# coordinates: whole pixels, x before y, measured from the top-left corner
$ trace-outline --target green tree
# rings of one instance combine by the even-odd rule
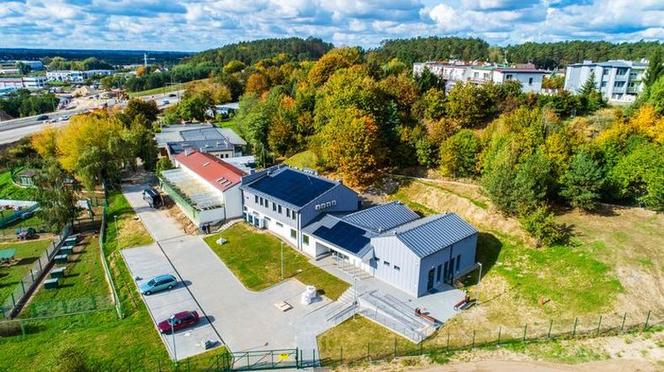
[[[37,186],[37,200],[40,206],[39,215],[51,232],[59,232],[66,226],[71,224],[78,215],[79,211],[77,204],[78,199],[75,194],[74,185],[70,182],[71,178],[64,172],[58,163],[54,158],[46,159],[44,166],[36,177],[35,182]]]
[[[174,167],[173,163],[171,161],[168,157],[162,157],[157,161],[156,168],[156,172],[159,176],[162,172],[166,170],[173,169]]]
[[[561,180],[562,186],[561,194],[572,206],[586,210],[592,210],[596,208],[598,202],[601,198],[601,193],[604,182],[604,173],[600,164],[596,161],[588,154],[584,152],[579,152],[572,157],[567,170],[563,175]]]
[[[581,88],[579,92],[580,95],[584,96],[589,97],[592,93],[597,91],[596,84],[596,77],[594,71],[591,71],[591,72],[588,78],[584,83]]]
[[[156,102],[152,100],[146,101],[136,98],[131,98],[123,111],[126,117],[125,127],[129,127],[140,114],[143,118],[142,122],[151,128],[153,122],[157,120],[159,112]]]
[[[491,101],[491,96],[484,94],[484,88],[471,83],[457,83],[450,91],[447,97],[446,104],[446,115],[460,124],[462,128],[476,128],[483,125],[493,118],[497,110],[495,103]]]
[[[31,69],[30,65],[20,62],[19,61],[16,65],[16,66],[18,70],[21,75],[26,75],[30,73],[32,69]]]
[[[664,146],[651,143],[642,143],[636,145],[631,152],[619,160],[615,166],[610,172],[611,179],[619,188],[620,195],[626,198],[635,199],[639,202],[648,207],[658,211],[664,211]]]
[[[240,72],[246,68],[246,66],[243,62],[236,60],[232,60],[225,64],[223,69],[224,73],[228,74],[232,74],[238,72]]]
[[[646,87],[652,86],[660,77],[664,75],[664,61],[662,56],[662,52],[661,48],[657,48],[650,57],[648,67],[644,81]]]
[[[479,155],[481,148],[481,143],[474,133],[470,130],[462,130],[457,133],[448,139],[441,145],[440,150],[439,163],[442,175],[456,177],[471,177],[477,174]]]
[[[569,238],[569,233],[565,226],[556,222],[552,213],[545,206],[541,206],[521,217],[520,221],[525,230],[538,241],[538,244],[549,246],[556,244],[565,244]]]
[[[441,91],[445,91],[445,80],[435,74],[425,67],[423,71],[415,78],[416,82],[419,92],[423,93],[428,91],[432,89],[436,89]]]
[[[664,75],[660,76],[654,84],[648,88],[648,93],[646,102],[652,105],[655,109],[658,114],[664,115]]]

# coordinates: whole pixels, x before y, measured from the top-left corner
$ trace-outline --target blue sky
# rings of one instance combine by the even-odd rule
[[[144,49],[198,51],[238,41],[269,37],[314,36],[339,45],[377,46],[383,39],[438,35],[447,35],[480,37],[493,44],[503,45],[528,41],[555,41],[573,39],[605,40],[609,41],[664,40],[664,0],[384,0],[70,0],[0,0],[0,47]]]

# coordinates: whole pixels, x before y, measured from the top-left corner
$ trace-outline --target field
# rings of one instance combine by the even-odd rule
[[[113,193],[110,199],[109,213],[118,215],[120,231],[120,248],[117,244],[115,226],[110,222],[104,248],[118,292],[125,317],[119,321],[114,308],[87,314],[37,320],[23,321],[27,336],[0,337],[0,370],[26,370],[37,371],[70,370],[73,361],[80,360],[88,370],[157,370],[171,366],[166,350],[157,333],[145,306],[119,253],[119,249],[133,244],[143,244],[152,241],[121,194]],[[73,269],[73,273],[82,274],[71,278],[72,287],[64,287],[63,295],[39,293],[37,300],[69,296],[82,296],[102,293],[108,289],[102,271],[98,268],[99,261],[94,262],[93,256],[98,257],[98,248],[94,247],[94,239],[90,239],[84,255]],[[186,368],[191,363],[191,370],[209,368],[211,364],[210,357],[225,351],[222,347],[182,362]]]
[[[0,173],[0,199],[23,200],[34,200],[34,193],[33,189],[27,188],[22,188],[15,185],[12,181],[11,177],[11,173],[9,170]]]
[[[307,258],[268,233],[255,230],[242,222],[232,226],[220,233],[204,238],[207,243],[246,287],[251,290],[258,291],[269,287],[282,281],[280,255],[282,243],[284,256],[284,278],[295,278],[307,285],[313,285],[329,298],[337,299],[350,285],[310,263]],[[222,245],[215,243],[221,237],[228,241]]]
[[[500,329],[503,338],[520,339],[524,333],[545,335],[549,326],[554,333],[571,332],[575,327],[579,331],[589,331],[601,324],[602,328],[619,327],[624,316],[629,325],[645,321],[650,310],[662,321],[661,310],[664,306],[664,252],[660,249],[664,238],[664,216],[638,208],[623,208],[608,206],[598,214],[586,214],[576,211],[563,211],[557,218],[559,222],[567,224],[575,236],[568,245],[536,248],[515,220],[499,215],[477,186],[452,181],[399,178],[384,181],[378,188],[390,193],[375,192],[367,197],[373,201],[400,200],[423,215],[448,211],[455,212],[480,229],[477,258],[484,270],[481,285],[477,285],[477,271],[463,282],[472,297],[479,297],[481,305],[458,315],[423,343],[423,347],[440,347],[446,344],[449,332],[452,346],[470,344],[474,333],[477,342],[496,340]],[[324,356],[333,357],[339,353],[332,345],[345,342],[334,339],[365,339],[374,332],[381,338],[395,336],[386,330],[382,331],[348,326],[341,333],[334,329],[318,339]],[[401,348],[408,348],[406,341]]]
[[[18,263],[9,267],[4,267],[0,268],[0,301],[4,301],[12,292],[19,283],[22,278],[28,273],[33,264],[39,257],[51,242],[51,239],[44,239],[18,243],[0,243],[0,250],[11,248],[16,248],[16,257]]]
[[[287,165],[294,167],[301,168],[307,168],[315,170],[319,170],[318,162],[318,158],[316,154],[311,150],[307,150],[296,154],[289,158],[284,161]]]
[[[152,95],[156,95],[166,93],[175,92],[181,90],[185,90],[190,84],[204,80],[208,79],[203,79],[201,80],[196,80],[184,83],[179,83],[164,87],[157,88],[136,92],[129,92],[128,95],[133,98],[134,97],[140,97]]]

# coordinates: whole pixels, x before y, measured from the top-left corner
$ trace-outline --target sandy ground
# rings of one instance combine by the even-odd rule
[[[543,362],[521,361],[485,360],[487,361],[456,363],[443,366],[420,369],[417,371],[428,372],[438,371],[481,372],[487,371],[500,372],[528,372],[532,371],[551,372],[568,372],[572,371],[576,372],[589,371],[615,372],[630,371],[653,371],[657,370],[655,365],[651,363],[641,361],[625,360],[614,360],[593,362],[576,365],[569,365]]]

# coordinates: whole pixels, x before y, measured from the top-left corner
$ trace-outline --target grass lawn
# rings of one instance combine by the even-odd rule
[[[27,307],[22,313],[22,317],[34,317],[54,315],[62,311],[62,307],[66,306],[68,312],[82,311],[103,308],[111,308],[112,306],[110,290],[106,282],[99,254],[98,238],[94,236],[87,236],[83,242],[75,249],[83,249],[75,253],[75,257],[67,266],[66,276],[61,280],[59,289],[48,289],[40,288]]]
[[[52,241],[48,239],[36,240],[26,242],[6,243],[0,243],[0,250],[10,248],[16,248],[16,257],[19,262],[11,267],[4,267],[0,268],[0,301],[4,301],[12,292],[26,273],[28,273],[33,264],[48,246]]]
[[[116,225],[114,216],[117,216],[117,227],[120,231],[119,238],[119,249],[130,247],[140,246],[149,244],[154,241],[147,231],[122,193],[117,192],[109,195],[109,207],[107,213],[107,220],[106,240],[111,244],[116,245]]]
[[[9,170],[0,173],[0,199],[23,200],[34,200],[34,189],[28,188],[22,188],[17,186],[13,183],[11,178],[11,174]]]
[[[110,223],[104,248],[125,314],[125,319],[118,320],[114,309],[88,314],[25,322],[30,333],[25,336],[0,337],[0,370],[52,371],[62,367],[64,351],[71,347],[84,355],[84,359],[89,370],[119,370],[152,371],[171,367],[166,349],[157,333],[145,306],[121,257],[115,238],[115,230]],[[182,362],[181,366],[186,367],[191,362],[191,370],[209,369],[212,364],[211,358],[226,350],[222,347]],[[90,265],[90,287],[79,293],[75,286],[70,287],[72,296],[85,293],[90,293],[107,288],[96,265]],[[117,193],[112,195],[109,209],[129,220],[133,220],[133,210],[126,208],[127,204],[122,195]],[[147,241],[146,234],[136,233],[137,228],[132,227],[131,231],[135,238],[126,241],[120,240],[122,248],[130,241],[136,241],[143,244]]]
[[[280,282],[281,278],[280,253],[282,241],[267,232],[258,231],[243,223],[239,223],[232,226],[220,233],[205,238],[206,242],[233,272],[238,279],[250,290],[258,291],[264,289]],[[308,258],[292,249],[284,243],[284,277],[289,278],[293,277],[308,285],[313,285],[329,298],[336,300],[350,285],[310,263]],[[221,246],[215,242],[221,236],[228,241]]]
[[[315,170],[319,170],[318,163],[318,158],[316,154],[311,150],[307,150],[296,154],[292,156],[284,161],[288,165],[294,167],[303,168],[307,168]]]
[[[32,216],[26,219],[19,220],[11,224],[4,227],[0,228],[0,237],[3,240],[16,240],[16,229],[21,228],[34,227],[38,231],[44,224],[41,218],[34,213]]]

